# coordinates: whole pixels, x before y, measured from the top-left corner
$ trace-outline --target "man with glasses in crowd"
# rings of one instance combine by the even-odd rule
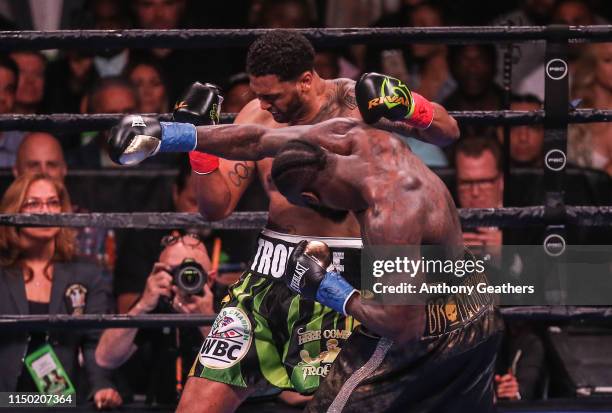
[[[458,205],[463,208],[499,208],[503,206],[504,179],[503,174],[501,147],[494,138],[477,137],[464,139],[458,143],[455,156]],[[478,227],[462,233],[465,245],[498,257],[501,252],[502,238],[502,231],[496,227]]]

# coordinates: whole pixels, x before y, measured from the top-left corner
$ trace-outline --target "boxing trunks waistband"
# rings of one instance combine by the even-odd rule
[[[360,265],[362,242],[361,238],[341,237],[320,237],[295,235],[280,233],[265,228],[260,234],[257,241],[257,250],[254,257],[247,267],[249,272],[259,276],[274,279],[280,279],[285,270],[288,258],[297,244],[303,240],[312,240],[325,242],[329,247],[332,254],[332,263],[328,269],[340,272],[354,287],[358,288],[360,284]]]

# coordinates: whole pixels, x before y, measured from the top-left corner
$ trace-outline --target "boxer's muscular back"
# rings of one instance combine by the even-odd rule
[[[366,162],[368,166],[366,178],[360,181],[367,196],[370,207],[358,216],[362,226],[364,243],[381,245],[390,244],[418,245],[425,244],[449,246],[449,254],[457,254],[463,245],[460,225],[455,204],[445,184],[402,142],[387,132],[363,125],[354,128],[355,154]]]
[[[272,158],[257,162],[247,161],[232,161],[221,159],[218,171],[208,175],[197,177],[198,198],[202,214],[210,219],[221,219],[232,213],[245,190],[257,174],[269,198],[269,215],[267,227],[280,232],[304,235],[346,237],[360,237],[358,222],[351,213],[340,223],[327,219],[310,209],[298,207],[289,203],[276,189],[271,178]],[[325,81],[326,92],[317,103],[320,107],[317,116],[309,123],[317,123],[332,118],[342,116],[360,118],[354,99],[354,81],[346,79]],[[237,116],[234,123],[239,124],[257,124],[273,128],[279,128],[288,125],[276,123],[270,113],[261,109],[259,101],[255,99],[246,105]]]

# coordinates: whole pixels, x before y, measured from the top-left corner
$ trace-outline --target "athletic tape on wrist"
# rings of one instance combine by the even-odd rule
[[[333,271],[327,273],[320,284],[316,294],[316,301],[326,306],[331,308],[337,312],[346,315],[346,305],[351,297],[357,290],[352,286],[338,273]]]
[[[434,116],[434,107],[432,103],[424,97],[419,94],[415,92],[411,92],[413,100],[413,107],[412,114],[404,121],[409,125],[419,129],[426,129],[432,124]]]
[[[197,130],[194,124],[173,122],[160,122],[162,133],[162,137],[159,152],[188,152],[194,150],[197,145]]]

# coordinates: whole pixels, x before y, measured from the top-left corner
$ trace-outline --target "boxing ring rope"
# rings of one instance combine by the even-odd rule
[[[266,225],[268,212],[254,211],[256,212],[235,212],[226,219],[218,221],[207,221],[198,213],[175,213],[171,212],[139,213],[71,213],[49,214],[0,214],[0,225],[53,227],[57,226],[158,229],[172,229],[190,227],[203,227],[220,230],[259,230]],[[508,228],[520,228],[546,225],[550,219],[555,222],[563,221],[571,225],[605,227],[612,226],[612,206],[565,206],[553,218],[547,217],[546,206],[533,206],[529,207],[482,208],[462,209],[458,210],[463,228],[471,228],[485,226],[492,226]]]
[[[40,131],[77,132],[109,129],[118,123],[125,114],[39,114],[35,115],[13,114],[1,114],[0,119],[0,131],[15,130]],[[546,118],[545,110],[523,111],[500,110],[498,111],[448,111],[451,115],[461,123],[492,125],[506,125],[511,126],[537,124],[544,122]],[[612,121],[612,110],[592,109],[577,109],[568,112],[568,122],[573,123],[590,123]],[[232,123],[236,115],[232,113],[221,114],[221,123]],[[171,120],[172,114],[166,113],[164,114],[144,114],[148,116],[153,116],[166,121]]]
[[[343,46],[355,44],[379,44],[416,43],[420,42],[453,44],[521,42],[562,38],[572,41],[590,40],[599,42],[612,41],[612,25],[588,26],[574,26],[552,25],[550,26],[496,26],[492,27],[480,26],[444,27],[358,28],[320,28],[296,29],[316,45],[335,46]],[[81,30],[33,31],[0,31],[0,50],[84,49],[89,50],[116,48],[136,48],[157,47],[178,49],[244,47],[271,29],[194,29],[172,30]]]
[[[0,315],[0,331],[34,331],[78,329],[134,328],[156,328],[168,326],[191,327],[212,325],[216,317],[193,314],[152,314],[140,315],[86,314],[76,316],[57,314],[55,315]],[[520,320],[543,321],[566,322],[578,320],[599,321],[612,321],[612,308],[608,307],[556,306],[523,306],[517,307],[500,308],[500,311],[506,320]]]

